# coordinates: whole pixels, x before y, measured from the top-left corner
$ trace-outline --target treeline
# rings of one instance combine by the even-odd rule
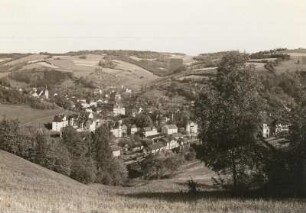
[[[269,50],[265,51],[261,51],[251,54],[250,55],[250,59],[259,59],[272,58],[276,58],[284,60],[288,60],[290,59],[290,55],[283,53],[286,49],[284,48],[279,48],[277,49]]]
[[[9,74],[9,78],[10,78],[17,81],[26,83],[33,87],[44,87],[47,85],[48,87],[52,87],[54,85],[59,84],[68,79],[72,79],[73,78],[73,74],[68,72],[64,72],[52,70],[43,70],[31,69],[33,70],[14,71]]]
[[[90,133],[78,133],[75,129],[68,127],[63,130],[61,139],[51,137],[46,133],[42,131],[27,130],[21,129],[17,120],[9,120],[3,119],[0,123],[0,149],[4,150],[24,158],[30,161],[57,172],[69,176],[74,179],[84,183],[101,183],[111,185],[118,185],[123,183],[127,177],[127,171],[125,166],[122,161],[113,158],[111,148],[109,143],[112,139],[109,129],[105,126],[102,126],[96,130],[94,134]]]

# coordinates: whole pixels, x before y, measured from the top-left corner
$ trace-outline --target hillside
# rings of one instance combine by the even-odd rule
[[[147,84],[163,76],[167,76],[177,69],[185,64],[189,64],[193,62],[192,56],[188,56],[183,54],[173,53],[163,53],[140,51],[81,51],[77,52],[72,52],[64,54],[51,54],[47,53],[35,54],[0,54],[0,78],[8,76],[11,81],[16,80],[12,83],[21,82],[28,85],[17,85],[22,87],[27,86],[33,87],[42,81],[48,85],[59,84],[60,82],[53,81],[51,82],[45,80],[50,78],[49,73],[54,76],[59,76],[63,81],[69,79],[75,80],[81,78],[86,81],[91,83],[93,87],[126,86],[134,89],[138,89],[142,86]],[[22,75],[23,78],[18,77]]]
[[[243,212],[267,212],[271,213],[282,212],[291,213],[289,212],[302,213],[306,209],[306,203],[302,200],[290,200],[286,201],[227,198],[209,191],[200,194],[195,197],[185,192],[187,187],[182,184],[186,179],[191,177],[195,174],[195,179],[199,178],[201,173],[205,173],[205,169],[201,170],[197,162],[194,167],[192,164],[184,168],[185,174],[178,174],[177,179],[163,180],[148,182],[143,182],[140,185],[131,187],[114,187],[98,185],[83,185],[67,177],[51,171],[8,153],[0,150],[0,212],[98,212],[205,212],[237,212],[237,208]],[[204,188],[209,189],[206,185]]]

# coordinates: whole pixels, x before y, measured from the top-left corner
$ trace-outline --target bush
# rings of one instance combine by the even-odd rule
[[[112,60],[108,59],[104,60],[99,61],[98,65],[104,68],[108,68],[112,69],[116,67],[116,66],[115,62],[114,64]]]
[[[43,101],[42,100],[30,97],[29,96],[27,103],[28,101],[29,106],[35,109],[39,109],[43,110],[48,109],[53,109],[55,108],[55,104],[49,102]]]
[[[185,154],[185,158],[187,161],[191,161],[195,160],[196,156],[196,153],[194,149],[192,148],[190,148],[188,152]]]
[[[192,179],[190,180],[188,180],[187,183],[188,188],[188,192],[192,194],[196,194],[198,191],[197,190],[197,186],[198,186],[197,182],[196,182]]]

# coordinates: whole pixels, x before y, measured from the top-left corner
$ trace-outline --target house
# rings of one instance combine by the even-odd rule
[[[121,138],[122,136],[122,130],[121,126],[118,126],[118,127],[111,129],[112,134],[117,138]]]
[[[172,150],[177,148],[181,146],[180,145],[178,141],[174,139],[172,139],[168,141],[167,144],[167,148],[168,150]]]
[[[123,137],[127,136],[127,127],[124,123],[121,127],[122,131],[122,135]]]
[[[278,123],[275,127],[275,133],[276,135],[283,132],[288,132],[289,130],[289,125],[288,124],[284,124]]]
[[[81,105],[83,109],[86,109],[90,107],[90,105],[89,104],[85,102],[81,102]]]
[[[146,127],[143,129],[143,133],[145,137],[147,137],[157,135],[159,134],[156,128],[154,126],[152,127]]]
[[[47,88],[47,85],[46,88],[44,92],[44,95],[45,99],[49,99],[49,92]]]
[[[270,136],[270,128],[269,127],[265,122],[262,127],[262,137],[267,138]]]
[[[77,127],[77,122],[79,115],[77,114],[71,114],[73,115],[69,115],[68,118],[68,125],[73,127]]]
[[[90,107],[97,107],[97,102],[93,101],[92,100],[89,104]]]
[[[63,115],[55,115],[53,120],[52,123],[52,131],[60,132],[62,129],[63,128],[68,126],[68,121],[67,116],[62,114]]]
[[[137,125],[132,125],[130,131],[131,136],[132,135],[136,133],[138,130],[136,126]]]
[[[76,130],[79,132],[87,131],[90,132],[94,132],[97,128],[101,126],[102,122],[103,121],[91,112],[89,113],[87,113],[85,117],[83,116],[79,116],[76,118],[74,118],[74,127],[78,129]]]
[[[173,134],[178,133],[178,129],[176,125],[170,124],[172,125],[164,125],[162,128],[162,133],[168,135],[169,135]]]
[[[113,112],[114,116],[125,115],[125,108],[118,104],[115,104],[113,108]]]
[[[115,102],[117,102],[121,101],[121,95],[120,94],[116,94],[114,98],[115,100]]]
[[[197,135],[198,133],[198,127],[197,123],[193,122],[188,122],[186,126],[186,134],[189,135]]]
[[[129,147],[132,152],[142,151],[144,147],[141,143],[136,143],[134,144]]]
[[[121,155],[121,151],[119,147],[114,145],[112,146],[111,147],[113,157],[115,157],[115,158],[120,156]]]
[[[126,87],[125,94],[131,96],[132,92],[132,90],[127,88]]]
[[[167,149],[167,146],[162,142],[157,142],[159,143],[155,143],[151,145],[149,145],[147,149],[148,153],[153,154],[155,154]]]
[[[90,132],[94,132],[96,129],[97,128],[101,125],[100,119],[90,119],[90,118],[86,121],[85,126],[85,130],[89,131]]]

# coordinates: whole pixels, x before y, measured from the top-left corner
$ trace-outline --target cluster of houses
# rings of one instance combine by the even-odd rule
[[[79,114],[75,114],[67,115],[63,114],[55,115],[53,120],[52,123],[52,131],[60,133],[64,127],[70,126],[74,128],[79,132],[90,131],[88,132],[93,132],[102,124],[102,120],[96,116],[91,112],[92,113],[82,114],[84,115]]]
[[[273,131],[272,132],[272,127],[271,127],[266,123],[265,122],[262,126],[262,137],[264,138],[268,138],[274,136],[276,136],[282,133],[288,133],[289,131],[289,126],[288,124],[284,124],[278,123],[273,127]]]
[[[47,85],[45,89],[42,89],[32,88],[32,91],[30,93],[32,97],[37,98],[42,98],[48,100],[49,98],[49,91],[47,87]],[[24,91],[20,88],[19,91],[22,92]]]
[[[131,158],[135,159],[135,155],[141,159],[150,154],[154,154],[166,150],[180,151],[192,141],[196,141],[198,133],[198,125],[194,122],[190,122],[183,128],[179,128],[174,124],[168,124],[174,121],[165,116],[161,117],[161,121],[157,124],[159,128],[152,126],[141,128],[133,124],[127,125],[123,123],[122,118],[128,116],[135,117],[145,111],[145,110],[150,113],[149,107],[144,110],[141,106],[126,110],[124,103],[127,97],[131,97],[132,90],[126,88],[119,91],[114,89],[106,92],[100,89],[96,89],[93,93],[97,95],[90,98],[84,99],[80,98],[64,96],[63,97],[72,102],[74,106],[71,113],[55,115],[52,124],[52,132],[56,135],[60,135],[64,127],[71,126],[79,132],[93,132],[104,123],[107,123],[114,138],[113,142],[110,144],[111,146],[114,157],[122,157],[126,162],[130,162]],[[122,139],[130,140],[134,135],[141,138],[141,142],[146,141],[146,143],[131,143],[124,146],[119,145]],[[49,95],[47,88],[43,92],[39,92],[38,97]],[[59,96],[55,92],[52,97]]]
[[[188,145],[192,138],[195,139],[198,133],[198,128],[197,124],[193,122],[189,122],[186,126],[184,133],[179,132],[178,127],[174,124],[167,124],[163,126],[159,132],[156,127],[152,126],[152,127],[139,128],[134,124],[128,127],[124,124],[122,124],[122,120],[119,120],[116,124],[112,126],[110,130],[117,142],[121,139],[130,137],[136,134],[150,142],[145,147],[142,143],[137,144],[133,144],[132,147],[126,146],[120,147],[115,143],[111,144],[112,151],[114,157],[118,157],[122,155],[134,155],[135,152],[141,155],[142,157],[149,154],[155,154],[164,150],[168,150],[179,151],[183,149],[187,145]],[[76,131],[81,132],[87,131],[88,132],[93,132],[105,122],[102,118],[97,116],[95,113],[91,112],[80,114],[76,114],[76,113],[68,115],[62,114],[54,116],[52,123],[52,131],[56,133],[60,133],[64,127],[70,126],[76,129]]]

